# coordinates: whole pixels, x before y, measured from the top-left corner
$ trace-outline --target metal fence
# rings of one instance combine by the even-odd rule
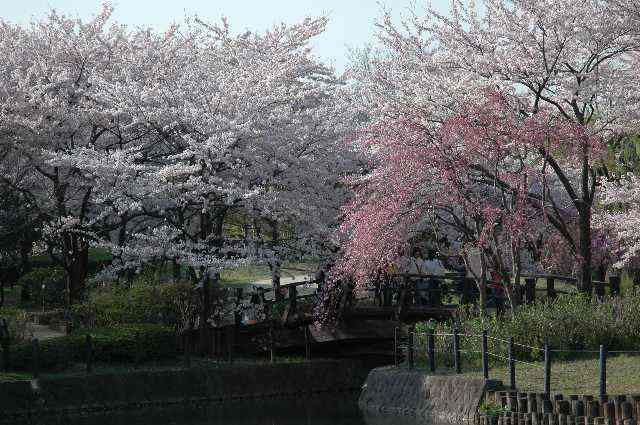
[[[489,335],[487,331],[477,334],[465,334],[455,330],[451,333],[417,332],[411,329],[404,336],[397,327],[394,336],[394,361],[396,367],[404,366],[410,368],[416,368],[416,359],[418,355],[424,355],[426,362],[426,369],[435,374],[439,366],[436,345],[436,337],[440,340],[450,339],[449,349],[447,355],[453,360],[446,365],[448,372],[460,374],[465,372],[463,367],[462,356],[474,357],[481,361],[482,376],[486,380],[490,380],[491,376],[490,360],[507,364],[508,384],[514,391],[517,387],[517,371],[524,367],[533,368],[539,371],[542,376],[540,380],[544,394],[551,394],[552,389],[552,377],[572,373],[565,370],[555,370],[553,366],[554,356],[570,354],[576,356],[589,356],[598,359],[598,387],[601,398],[607,394],[607,359],[612,355],[626,354],[633,355],[640,355],[640,351],[626,351],[616,350],[608,351],[604,345],[600,345],[598,350],[582,350],[552,349],[548,343],[541,347],[533,346],[516,342],[513,337],[506,339]],[[544,358],[542,364],[516,359],[516,349],[536,352]],[[461,349],[461,338],[467,338],[475,341],[470,349],[465,350]],[[488,349],[491,341],[493,346],[503,345],[506,352]]]

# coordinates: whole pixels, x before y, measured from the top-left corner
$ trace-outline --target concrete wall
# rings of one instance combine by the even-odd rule
[[[483,398],[485,390],[485,384],[483,379],[473,379],[455,375],[447,376],[434,376],[418,370],[401,369],[393,367],[385,367],[372,370],[367,378],[365,386],[359,400],[360,407],[369,414],[385,414],[399,416],[420,417],[439,422],[459,423],[463,421],[472,421]]]
[[[133,407],[140,407],[202,401],[219,401],[284,397],[298,395],[360,390],[368,372],[364,364],[354,361],[316,361],[305,363],[268,364],[258,365],[226,365],[218,369],[199,369],[133,372],[119,375],[95,375],[59,378],[42,378],[36,381],[6,382],[0,384],[0,421],[42,413],[71,412],[91,412]]]

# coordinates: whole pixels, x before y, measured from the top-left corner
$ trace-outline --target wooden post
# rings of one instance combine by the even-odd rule
[[[516,389],[516,380],[515,363],[514,342],[513,337],[510,337],[508,347],[508,360],[509,366],[510,386],[513,391],[517,390]]]
[[[520,306],[523,302],[523,288],[519,281],[514,281],[513,290],[513,298],[512,300],[515,306]]]
[[[460,351],[459,330],[456,328],[454,328],[453,335],[454,362],[454,367],[457,374],[461,373],[460,355]]]
[[[602,299],[605,295],[605,293],[604,282],[599,281],[595,281],[597,282],[594,282],[594,292],[597,298]]]
[[[552,277],[548,277],[546,278],[547,292],[547,297],[551,299],[555,298],[557,294],[556,295],[555,286],[555,279]]]
[[[311,360],[310,342],[310,338],[308,326],[304,326],[305,346],[305,358],[307,361]]]
[[[269,334],[269,342],[270,348],[269,346],[270,356],[270,362],[273,363],[275,362],[276,351],[275,346],[275,340],[274,321],[272,320],[270,321]]]
[[[8,337],[6,340],[2,341],[2,354],[3,372],[8,373],[10,365],[10,345]]]
[[[607,352],[604,345],[600,345],[599,354],[600,379],[599,392],[601,401],[607,393],[606,384],[606,368]]]
[[[398,329],[396,326],[394,329],[394,353],[393,351],[394,363],[395,367],[399,367],[398,345]]]
[[[191,346],[188,334],[185,331],[182,335],[183,348],[184,360],[184,367],[188,369],[189,368],[191,367]]]
[[[32,369],[33,376],[34,380],[39,378],[40,368],[40,350],[39,343],[38,339],[34,339],[32,345],[33,358]]]
[[[429,330],[427,334],[427,349],[429,361],[429,369],[433,374],[436,370],[435,351],[435,340],[433,330]]]
[[[415,325],[413,325],[409,328],[408,335],[408,358],[409,368],[412,369],[414,368],[414,341]]]
[[[89,374],[93,372],[93,366],[92,343],[92,338],[90,334],[87,334],[85,340],[85,351],[86,369],[86,373]]]
[[[5,373],[9,371],[10,363],[10,339],[8,327],[8,324],[5,318],[2,318],[2,320],[0,323],[0,342],[2,345],[2,355],[3,369]]]
[[[610,276],[609,278],[611,293],[612,296],[619,296],[620,294],[620,276]]]
[[[441,306],[443,303],[443,289],[445,283],[443,279],[437,277],[431,279],[432,284],[430,290],[428,290],[428,297],[430,305]]]
[[[387,279],[383,284],[383,289],[382,287],[383,295],[383,307],[390,307],[391,305],[391,298],[392,293],[390,289],[389,284],[390,283]]]
[[[485,380],[489,380],[489,375],[488,352],[488,337],[487,332],[485,329],[482,333],[482,360],[483,376]]]
[[[462,300],[463,302],[464,281],[464,276],[460,276],[453,280],[454,285],[453,286],[453,293],[458,295],[459,297],[459,301],[460,305],[463,305]]]
[[[227,326],[226,330],[228,355],[228,361],[233,364],[234,358],[234,327],[232,326]]]
[[[297,287],[294,285],[290,285],[292,286],[288,286],[289,306],[289,317],[293,316],[296,312],[297,308]]]
[[[525,300],[527,304],[532,304],[535,302],[536,292],[536,279],[534,278],[526,278],[525,281]]]
[[[615,424],[615,405],[613,401],[611,400],[612,401],[607,401],[602,403],[603,416],[609,420],[606,423],[612,424]]]
[[[140,332],[136,332],[134,335],[135,340],[134,343],[134,349],[135,347],[134,356],[134,363],[135,367],[140,367],[140,363],[142,363],[142,352],[140,338]]]
[[[460,303],[461,305],[468,304],[472,302],[472,298],[471,291],[474,284],[473,278],[463,277],[463,282],[462,293]]]
[[[551,389],[550,390],[551,370],[551,355],[549,345],[545,343],[544,348],[544,392],[546,395],[550,395]]]

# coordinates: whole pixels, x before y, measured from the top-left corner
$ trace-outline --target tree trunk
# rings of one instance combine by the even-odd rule
[[[580,212],[579,219],[579,229],[580,241],[579,250],[580,260],[579,287],[580,292],[588,293],[592,293],[592,263],[591,236],[591,208],[587,206]]]
[[[210,334],[209,331],[210,327],[209,320],[211,316],[211,307],[210,286],[209,271],[204,269],[202,277],[202,294],[203,306],[201,311],[200,324],[200,342],[203,353],[208,353],[208,344]]]
[[[88,274],[88,246],[83,239],[76,235],[70,235],[69,239],[71,247],[70,254],[67,259],[67,272],[69,276],[69,303],[72,304],[81,301],[85,295],[85,285]]]
[[[479,291],[479,299],[478,304],[480,315],[484,317],[486,314],[486,304],[487,276],[487,272],[486,261],[484,253],[482,249],[480,249],[481,275],[479,280],[477,283]]]
[[[280,261],[276,258],[270,263],[271,267],[272,275],[272,285],[274,292],[276,301],[282,301],[284,297],[281,291],[281,278]]]
[[[280,301],[284,298],[280,291],[281,275],[281,264],[280,260],[275,253],[275,248],[279,242],[279,231],[277,222],[271,222],[272,230],[272,242],[274,249],[274,255],[273,259],[270,263],[270,266],[272,274],[272,285],[274,292],[276,301]]]
[[[181,265],[174,259],[172,259],[172,274],[174,283],[179,281],[180,280],[181,272]]]
[[[205,270],[203,277],[202,285],[203,299],[203,304],[202,315],[201,320],[204,327],[208,327],[208,321],[211,316],[212,305],[211,301],[211,297],[209,272]]]
[[[31,271],[31,267],[30,256],[32,248],[31,246],[32,242],[31,240],[24,240],[21,242],[20,257],[21,257],[20,264],[21,274],[23,275]]]
[[[518,291],[520,286],[522,269],[520,253],[520,246],[511,241],[512,267],[512,280],[511,284],[506,286],[506,292],[508,299],[510,307],[511,313],[512,318],[515,311],[516,305],[512,288]]]
[[[582,160],[581,203],[578,208],[579,218],[579,228],[580,244],[579,248],[580,260],[579,289],[583,292],[591,294],[592,290],[592,264],[591,229],[591,204],[592,194],[589,187],[590,180],[589,153],[589,145],[587,141],[583,141],[582,148]],[[592,188],[595,192],[595,183]]]
[[[597,267],[597,279],[595,279],[602,282],[606,281],[607,267],[606,269],[605,265],[602,264]]]

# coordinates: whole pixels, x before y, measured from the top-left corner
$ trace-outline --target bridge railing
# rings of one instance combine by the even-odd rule
[[[378,302],[379,306],[391,306],[395,294],[403,289],[412,293],[410,300],[414,300],[413,304],[429,305],[433,299],[435,305],[442,305],[442,298],[457,296],[459,300],[458,304],[475,304],[479,297],[479,291],[474,279],[459,273],[449,273],[442,275],[412,274],[397,274],[389,277],[385,280],[375,284],[380,288],[378,292],[383,294]],[[512,301],[517,305],[524,303],[531,304],[542,296],[552,299],[558,295],[578,292],[577,279],[571,276],[564,276],[549,274],[522,275],[518,284],[511,282],[487,280],[487,299],[491,306],[499,310],[504,308],[508,298],[506,289],[508,285],[511,290]],[[617,296],[621,294],[620,276],[611,276],[608,281],[593,281],[592,294],[599,298],[603,298],[607,293],[613,296]],[[425,281],[426,285],[420,286]],[[562,284],[559,288],[557,283]]]
[[[368,299],[374,303],[367,308],[375,307],[395,310],[395,315],[400,319],[410,310],[414,312],[422,308],[439,308],[446,309],[461,305],[478,303],[479,293],[475,280],[460,273],[447,273],[439,275],[398,273],[372,282],[368,287],[369,293]],[[512,291],[511,295],[515,304],[533,304],[541,295],[551,299],[560,294],[576,292],[577,279],[573,277],[548,274],[522,275],[521,283],[517,285],[510,283]],[[270,309],[276,302],[285,304],[285,311],[281,320],[285,322],[299,312],[301,305],[313,304],[317,298],[317,292],[323,283],[310,279],[280,286],[280,293],[277,298],[273,289],[264,289],[260,290],[263,303],[266,309]],[[504,310],[508,302],[508,298],[504,283],[489,280],[487,284],[486,298],[489,306],[499,311]],[[612,276],[608,282],[593,281],[593,293],[600,298],[605,296],[607,287],[611,295],[620,295],[620,277]],[[560,282],[571,285],[558,288],[556,284]],[[360,302],[357,307],[364,307],[367,302]],[[301,293],[304,287],[310,288],[306,293]],[[346,308],[350,308],[350,303],[344,303]],[[271,299],[266,298],[271,292]]]

